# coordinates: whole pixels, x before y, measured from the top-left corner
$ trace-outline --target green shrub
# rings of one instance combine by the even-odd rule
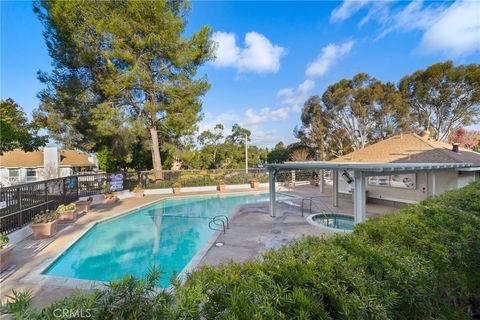
[[[75,203],[71,203],[67,205],[61,205],[55,210],[60,213],[69,211],[74,210],[76,209],[76,205]]]
[[[89,306],[96,309],[93,319],[332,319],[472,319],[480,315],[480,181],[457,191],[452,191],[405,208],[398,212],[371,219],[355,227],[352,234],[328,237],[304,237],[283,248],[266,252],[261,259],[238,264],[231,263],[217,267],[204,267],[187,275],[184,284],[172,279],[172,291],[153,291],[158,279],[158,272],[140,281],[127,276],[120,282],[114,282],[106,289],[69,297],[44,308],[38,318],[48,318],[49,312],[59,306]]]
[[[0,235],[0,249],[4,248],[9,242],[10,241],[9,237],[8,237],[4,235]]]
[[[46,211],[41,211],[40,214],[37,215],[32,218],[32,222],[36,224],[53,222],[54,221],[58,219],[59,215],[60,214],[56,211],[51,211],[47,209]]]

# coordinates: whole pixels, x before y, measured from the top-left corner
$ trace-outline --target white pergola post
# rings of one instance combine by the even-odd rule
[[[363,171],[354,171],[354,223],[357,224],[362,222],[366,220],[366,201],[365,196],[366,198],[365,185],[365,177]]]
[[[325,183],[324,174],[324,170],[322,170],[324,169],[320,170],[320,178],[319,185],[320,193],[323,193],[324,191]]]
[[[432,171],[431,174],[431,181],[430,192],[430,196],[432,196],[436,195],[436,176],[434,171]]]
[[[271,168],[269,168],[269,208],[270,216],[272,217],[276,217],[276,192],[275,188],[276,184],[276,170]]]
[[[334,207],[338,207],[338,171],[336,170],[332,170],[333,180],[333,205]]]

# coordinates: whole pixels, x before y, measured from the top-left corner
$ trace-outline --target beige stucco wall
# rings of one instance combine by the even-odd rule
[[[439,195],[449,190],[461,187],[474,180],[475,173],[471,172],[463,172],[459,175],[458,171],[452,170],[438,170],[434,171],[425,171],[416,173],[416,189],[407,189],[391,187],[373,186],[368,184],[366,180],[366,188],[368,192],[368,196],[372,198],[404,202],[415,202],[423,200],[432,195]],[[350,186],[349,186],[340,175],[339,180],[339,192],[344,193],[349,193]]]
[[[373,198],[389,200],[395,201],[410,202],[415,202],[420,201],[426,199],[428,195],[427,176],[427,172],[420,172],[416,174],[416,189],[408,189],[392,187],[373,186],[368,184],[366,181],[366,188],[368,192],[368,196]]]

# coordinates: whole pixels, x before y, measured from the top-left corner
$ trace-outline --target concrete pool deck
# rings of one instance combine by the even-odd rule
[[[39,275],[42,270],[52,262],[97,222],[118,216],[138,208],[172,196],[173,195],[150,195],[140,199],[132,198],[124,199],[113,205],[96,205],[92,211],[79,218],[74,224],[64,225],[54,238],[42,240],[34,240],[30,238],[18,243],[13,255],[9,275],[1,282],[1,298],[3,302],[13,289],[19,291],[28,289],[32,291],[34,298],[34,306],[39,307],[69,295],[76,289],[72,287],[88,288],[92,285],[90,281],[63,278]],[[217,233],[218,237],[208,243],[223,242],[225,246],[219,247],[213,246],[204,249],[203,256],[198,257],[193,267],[208,265],[217,265],[229,261],[240,262],[257,257],[266,250],[279,247],[302,235],[327,235],[333,232],[308,224],[301,214],[300,207],[282,202],[278,203],[278,216],[272,219],[268,214],[268,203],[264,202],[241,206],[231,218],[230,227],[226,234]],[[312,191],[318,193],[318,188],[306,186],[291,192],[303,196],[307,194],[313,197]],[[342,199],[338,209],[345,213],[350,208],[353,213],[353,206],[349,200]],[[217,192],[197,192],[180,194],[186,196],[219,194]],[[390,211],[394,208],[384,206],[380,208],[374,207],[371,215],[376,215],[378,211]],[[254,192],[251,188],[225,193],[229,194],[245,192]],[[260,189],[261,193],[268,189]],[[371,207],[367,205],[367,211]]]

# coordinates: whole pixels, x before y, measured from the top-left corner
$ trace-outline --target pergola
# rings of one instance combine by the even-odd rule
[[[362,222],[366,220],[366,193],[365,178],[371,176],[377,176],[395,174],[403,174],[414,173],[424,171],[429,171],[433,172],[433,179],[435,179],[434,171],[449,169],[458,170],[461,168],[469,168],[473,165],[469,163],[370,163],[346,162],[309,161],[307,162],[288,162],[280,164],[267,164],[269,175],[269,193],[270,199],[269,210],[272,217],[276,217],[276,176],[279,170],[330,170],[333,172],[333,205],[338,208],[338,173],[345,171],[353,171],[353,182],[354,191],[353,195],[354,209],[354,220],[355,224]],[[321,185],[323,185],[323,171],[321,177]]]

